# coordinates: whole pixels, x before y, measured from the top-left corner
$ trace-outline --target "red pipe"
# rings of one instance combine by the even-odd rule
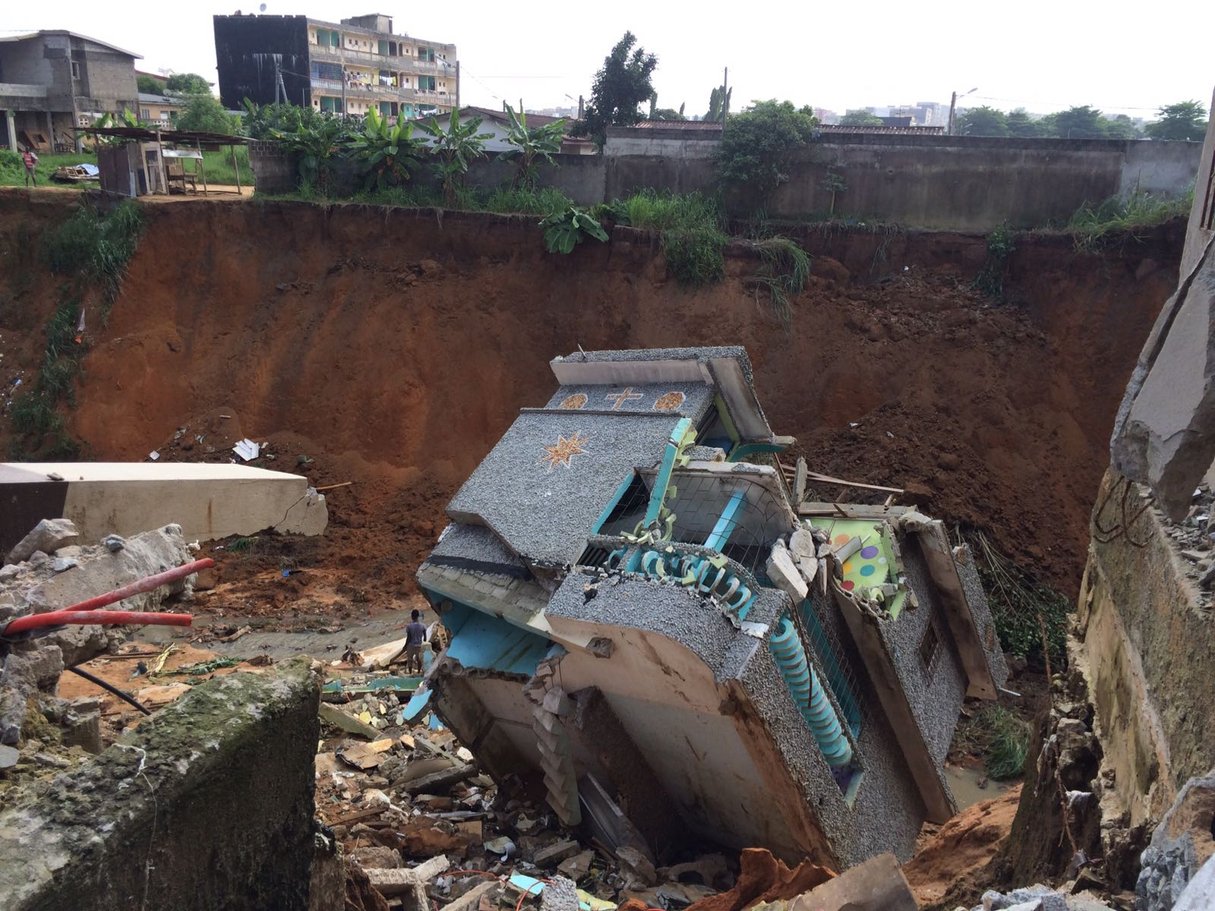
[[[0,631],[0,635],[7,636],[34,629],[69,624],[124,625],[172,625],[189,626],[193,620],[190,614],[156,613],[98,610],[101,608],[137,594],[144,593],[212,566],[215,562],[210,558],[204,558],[137,581],[61,610],[29,615],[12,620]]]

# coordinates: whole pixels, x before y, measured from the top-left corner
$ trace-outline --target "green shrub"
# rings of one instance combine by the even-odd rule
[[[17,437],[13,446],[14,457],[28,455],[46,459],[73,459],[79,455],[80,445],[67,434],[65,422],[56,409],[60,401],[73,401],[75,384],[80,371],[79,360],[85,350],[75,331],[82,303],[89,288],[99,286],[103,321],[117,296],[127,265],[137,246],[143,223],[138,205],[128,199],[106,215],[84,204],[44,239],[42,252],[52,272],[66,278],[59,290],[57,306],[47,323],[43,364],[30,390],[16,399],[9,417]]]
[[[985,769],[991,779],[1001,781],[1020,777],[1023,773],[1029,745],[1029,729],[1023,722],[1002,706],[994,705],[984,710],[980,717],[980,722],[987,735],[985,754]]]
[[[600,223],[589,211],[570,205],[564,211],[552,214],[539,223],[544,232],[544,242],[547,250],[551,253],[568,254],[589,236],[605,243],[608,239],[608,235]]]
[[[103,292],[103,312],[108,314],[109,307],[117,297],[130,258],[134,255],[142,230],[142,215],[138,206],[133,200],[125,200],[108,214],[102,214],[90,206],[83,205],[65,222],[45,238],[44,249],[51,272],[75,278],[81,286],[97,283]]]
[[[989,297],[998,298],[1003,295],[1003,284],[1008,258],[1015,249],[1015,242],[1013,234],[1006,225],[1000,225],[987,236],[987,254],[983,268],[974,281],[974,286]]]
[[[715,201],[699,193],[681,194],[661,193],[648,189],[608,205],[608,210],[618,223],[630,225],[640,229],[660,232],[669,270],[682,287],[697,287],[718,282],[725,277],[724,249],[728,239],[722,228],[722,217]]]
[[[976,565],[989,600],[995,628],[1004,651],[1028,661],[1038,667],[1044,667],[1048,659],[1053,670],[1058,670],[1065,661],[1067,623],[1072,604],[1061,594],[1033,579],[994,548],[982,532],[972,535],[972,548],[976,555]]]

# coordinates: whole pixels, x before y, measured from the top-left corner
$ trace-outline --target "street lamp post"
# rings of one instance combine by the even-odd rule
[[[956,91],[952,92],[951,97],[951,101],[948,119],[947,135],[953,135],[955,130],[955,111],[956,103],[959,97],[964,97],[978,90],[977,86],[959,96]]]

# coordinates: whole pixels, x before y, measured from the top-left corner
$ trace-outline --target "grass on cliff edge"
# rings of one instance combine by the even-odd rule
[[[1083,252],[1091,252],[1112,235],[1161,224],[1178,216],[1188,216],[1193,204],[1194,192],[1192,187],[1186,194],[1176,197],[1137,191],[1124,198],[1116,195],[1095,206],[1084,204],[1072,215],[1064,230],[1075,237],[1076,250]]]
[[[71,153],[41,154],[35,170],[38,186],[74,187],[81,189],[96,189],[100,184],[96,181],[77,183],[57,183],[50,178],[57,167],[86,163],[97,165],[97,154],[87,151],[82,153]],[[232,186],[236,184],[236,172],[233,167],[230,153],[226,150],[203,152],[204,171],[208,185]],[[0,186],[13,186],[20,187],[25,185],[24,168],[20,155],[5,149],[0,149]],[[240,170],[240,181],[242,186],[251,186],[254,182],[254,176],[249,164],[247,147],[237,147],[236,157]],[[187,162],[187,170],[192,172],[193,162]]]

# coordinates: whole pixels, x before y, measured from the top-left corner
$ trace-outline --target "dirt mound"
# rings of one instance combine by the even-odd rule
[[[547,400],[554,384],[546,362],[574,349],[740,343],[755,363],[758,391],[776,432],[794,434],[813,469],[916,489],[935,514],[985,529],[999,546],[1069,593],[1078,583],[1087,536],[1087,517],[1106,456],[1112,417],[1143,337],[1174,282],[1181,234],[1173,227],[1097,255],[1077,256],[1066,238],[1030,239],[1013,254],[1006,283],[1013,304],[995,305],[969,287],[985,255],[982,237],[907,233],[805,232],[817,268],[787,330],[743,281],[758,265],[741,251],[731,251],[726,282],[690,293],[673,284],[652,238],[618,228],[609,244],[585,244],[566,258],[545,254],[533,218],[281,203],[200,201],[190,205],[147,207],[147,229],[107,328],[94,331],[70,425],[97,458],[226,458],[237,434],[270,444],[268,467],[306,473],[316,486],[354,482],[329,494],[331,529],[324,542],[270,543],[250,554],[225,557],[224,585],[293,568],[324,578],[318,612],[337,602],[356,613],[413,596],[413,571],[445,523],[442,507],[523,407]],[[0,307],[0,338],[45,322],[49,306],[27,294],[15,323],[12,306]],[[0,242],[11,245],[29,204],[0,193]],[[33,332],[4,354],[28,369],[40,362]]]
[[[960,812],[938,828],[929,826],[921,837],[914,858],[902,868],[920,904],[925,909],[972,904],[989,882],[986,869],[1009,834],[1020,797],[1020,786],[993,800],[980,802]]]

